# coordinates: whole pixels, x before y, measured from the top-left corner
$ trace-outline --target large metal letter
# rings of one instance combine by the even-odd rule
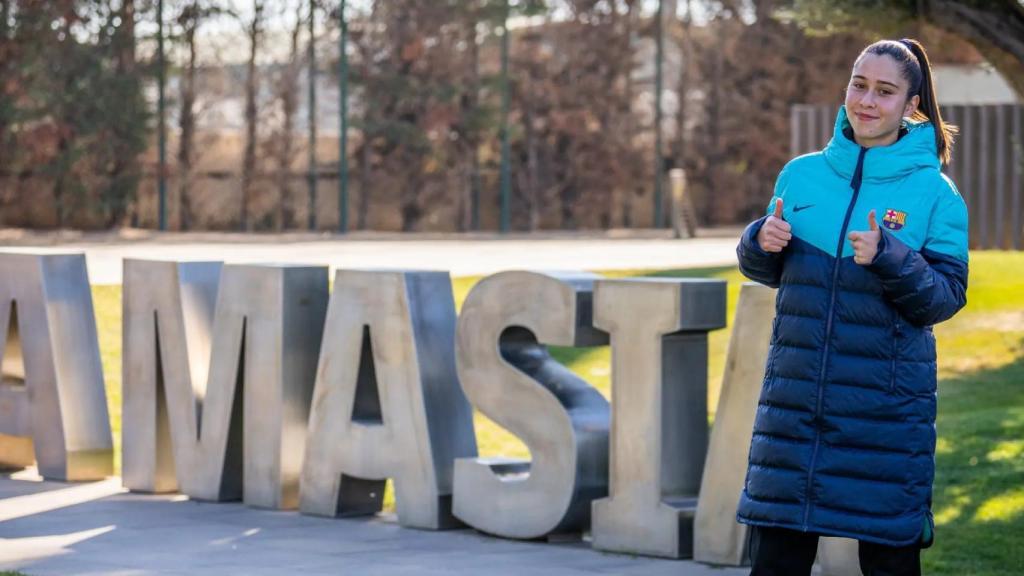
[[[327,516],[372,514],[380,510],[386,478],[393,478],[398,519],[403,526],[431,529],[451,528],[460,524],[451,516],[452,465],[455,458],[477,455],[471,408],[457,384],[453,353],[455,310],[450,278],[447,272],[338,271],[330,301],[309,426],[309,437],[302,477],[301,512]]]
[[[675,558],[692,556],[693,520],[708,439],[707,396],[708,331],[725,326],[726,306],[726,282],[718,280],[645,278],[599,281],[595,290],[594,325],[610,334],[612,347],[612,412],[610,497],[594,502],[593,546],[598,549]]]
[[[818,573],[822,576],[861,576],[859,560],[859,542],[854,539],[834,537],[820,537],[819,542],[817,556]]]
[[[179,486],[175,469],[175,451],[181,451],[182,475],[187,476],[194,443],[199,439],[199,416],[206,391],[205,384],[209,371],[215,302],[222,265],[218,263],[193,262],[189,263],[125,260],[123,275],[123,484],[133,491],[158,492],[176,491]],[[186,477],[180,484],[186,491],[192,489]]]
[[[763,380],[774,315],[775,290],[756,283],[745,283],[742,287],[737,305],[714,424],[712,430],[696,516],[696,533],[694,541],[694,559],[705,563],[738,566],[745,564],[748,527],[736,522],[736,511],[744,482],[755,415]]]
[[[0,254],[0,365],[4,374],[0,386],[0,467],[24,467],[36,460],[40,475],[48,479],[72,481],[101,479],[113,473],[113,447],[91,294],[84,255],[52,255]]]
[[[327,267],[225,265],[218,278],[219,264],[125,260],[124,277],[124,483],[129,489],[143,491],[181,490],[193,498],[208,500],[243,499],[249,505],[277,508],[295,508],[309,408],[328,295]]]
[[[454,514],[480,531],[511,538],[538,538],[550,533],[580,530],[589,521],[591,501],[607,494],[609,404],[595,389],[550,357],[544,345],[587,346],[606,344],[607,336],[591,327],[593,274],[555,276],[528,272],[501,272],[478,282],[464,302],[457,331],[456,354],[460,382],[474,406],[524,441],[531,452],[532,461],[506,459],[459,459],[455,466]]]

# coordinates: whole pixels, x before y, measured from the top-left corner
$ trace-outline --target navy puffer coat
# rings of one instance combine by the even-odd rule
[[[747,474],[736,517],[741,523],[785,528],[897,546],[931,543],[921,537],[933,528],[930,509],[934,467],[936,400],[936,352],[932,326],[951,317],[965,305],[967,281],[967,212],[954,184],[941,173],[931,123],[907,123],[899,140],[889,146],[862,148],[854,142],[844,108],[840,110],[831,142],[823,151],[794,159],[781,171],[768,212],[773,210],[776,198],[784,199],[784,218],[792,227],[793,238],[781,254],[766,253],[755,240],[765,217],[752,223],[744,232],[737,250],[742,272],[751,279],[779,289],[769,354],[753,432]],[[876,258],[868,265],[855,264],[848,232],[868,230],[868,211],[876,210],[883,235]]]

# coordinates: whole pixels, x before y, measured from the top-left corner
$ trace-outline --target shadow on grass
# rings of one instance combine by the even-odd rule
[[[1021,337],[1022,352],[1014,362],[995,369],[979,371],[940,381],[939,389],[938,441],[933,499],[933,509],[937,525],[935,546],[922,555],[925,573],[946,575],[1005,576],[1024,574],[1024,549],[1021,545],[1021,537],[1024,533],[1024,337]]]

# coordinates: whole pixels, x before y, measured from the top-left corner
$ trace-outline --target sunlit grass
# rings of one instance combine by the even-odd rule
[[[970,252],[969,274],[968,309],[973,312],[981,313],[1011,310],[1021,312],[1020,304],[1024,293],[1024,252],[980,251]]]
[[[967,306],[956,318],[935,328],[939,360],[939,410],[933,509],[937,526],[935,547],[922,554],[924,573],[941,575],[1006,576],[1024,574],[1024,549],[1019,545],[1024,528],[1024,378],[1024,253],[981,252],[971,254],[971,268]]]
[[[1009,522],[1024,514],[1024,486],[1009,490],[1005,493],[989,498],[978,508],[973,517],[973,522]]]
[[[1024,440],[1016,440],[1014,441],[1006,441],[1000,442],[986,455],[986,459],[992,462],[1001,461],[1009,461],[1021,458],[1024,454]]]
[[[120,285],[114,286],[93,286],[92,290],[97,321],[97,330],[104,376],[106,385],[108,406],[114,442],[115,473],[120,474],[122,456],[121,452],[122,372],[122,311],[121,300],[122,290]]]
[[[954,319],[935,328],[939,358],[939,413],[933,510],[938,528],[935,546],[923,553],[924,574],[947,576],[1007,576],[1024,574],[1024,547],[1019,544],[1024,531],[1024,349],[1024,253],[972,252],[968,306]],[[117,469],[120,470],[121,384],[121,290],[119,286],[98,286],[93,289],[101,350],[117,453]],[[683,271],[616,271],[606,276],[659,275],[720,278],[728,281],[728,319],[730,326],[709,336],[708,407],[715,410],[733,316],[743,278],[735,267]],[[552,348],[552,354],[608,398],[610,394],[610,358],[607,346],[588,349]],[[522,442],[478,413],[474,419],[480,454],[527,458],[529,454]],[[479,278],[454,278],[453,287],[458,307]]]

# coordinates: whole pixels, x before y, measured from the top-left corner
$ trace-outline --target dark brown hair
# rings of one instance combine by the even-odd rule
[[[916,39],[903,39],[898,41],[890,40],[881,40],[870,45],[863,50],[858,60],[867,54],[890,56],[900,66],[901,74],[909,83],[908,100],[915,95],[920,96],[918,107],[911,118],[916,121],[930,121],[934,125],[937,153],[943,165],[947,165],[950,161],[954,136],[958,133],[958,128],[943,121],[937,100],[931,68],[925,49]]]

